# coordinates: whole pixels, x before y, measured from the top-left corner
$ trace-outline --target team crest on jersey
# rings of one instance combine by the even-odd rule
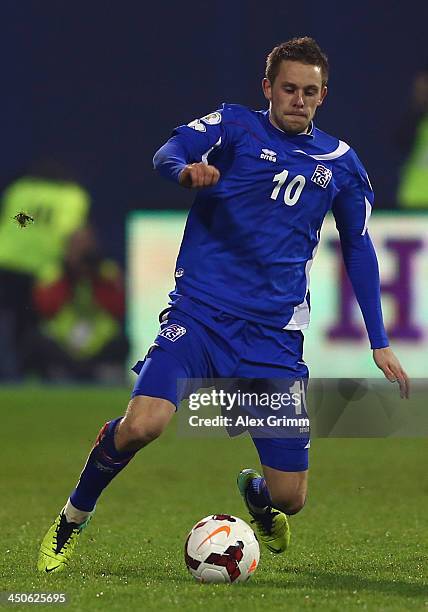
[[[215,111],[201,118],[202,119],[200,120],[209,125],[215,125],[220,123],[222,119],[221,114],[217,111]]]
[[[204,124],[203,123],[202,124],[200,119],[196,119],[187,124],[187,126],[197,131],[204,132],[206,132],[206,128]]]
[[[277,153],[271,150],[264,148],[263,148],[260,155],[260,159],[264,159],[272,162],[276,162],[277,160]]]
[[[159,336],[162,336],[172,342],[174,342],[186,333],[186,328],[180,325],[176,324],[169,325],[159,333]]]
[[[177,268],[177,270],[175,272],[175,277],[178,278],[182,277],[184,274],[184,269],[182,268]]]
[[[320,164],[318,164],[310,180],[318,185],[323,188],[327,187],[332,177],[332,171],[328,168]]]

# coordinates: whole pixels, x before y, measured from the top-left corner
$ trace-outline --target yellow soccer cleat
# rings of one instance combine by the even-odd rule
[[[252,509],[247,498],[247,491],[250,484],[253,479],[261,477],[259,473],[251,469],[245,469],[240,472],[237,479],[238,488],[243,498],[249,512],[252,518],[251,523],[255,530],[259,540],[273,553],[278,554],[283,552],[289,547],[290,539],[290,529],[287,517],[284,513],[274,508],[267,506],[263,511],[255,513]]]
[[[62,511],[44,537],[40,549],[37,568],[40,572],[49,573],[60,572],[67,568],[81,532],[87,525],[92,516],[91,514],[86,521],[80,525],[75,523],[68,523],[65,516],[64,512]]]

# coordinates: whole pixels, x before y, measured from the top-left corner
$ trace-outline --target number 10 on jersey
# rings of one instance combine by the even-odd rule
[[[288,206],[292,206],[296,204],[299,199],[306,182],[305,176],[297,175],[285,187],[283,196],[284,202]],[[271,194],[271,199],[276,200],[282,187],[285,185],[289,172],[286,168],[284,170],[273,177],[273,182],[277,182],[277,184],[274,188]]]

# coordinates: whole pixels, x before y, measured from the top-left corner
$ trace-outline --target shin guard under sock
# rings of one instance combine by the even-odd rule
[[[94,446],[88,458],[75,489],[71,495],[70,500],[74,507],[85,512],[89,512],[93,510],[99,497],[104,489],[119,472],[127,465],[136,452],[128,452],[120,453],[116,448],[114,442],[114,434],[116,427],[123,417],[119,417],[105,424],[101,430],[97,438]]]

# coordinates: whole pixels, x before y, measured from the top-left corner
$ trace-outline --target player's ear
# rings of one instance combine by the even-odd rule
[[[327,86],[323,86],[323,87],[321,91],[320,98],[318,102],[318,106],[321,106],[327,94]]]
[[[271,101],[272,95],[272,89],[270,80],[266,78],[263,78],[262,83],[262,87],[265,98],[269,101]]]

